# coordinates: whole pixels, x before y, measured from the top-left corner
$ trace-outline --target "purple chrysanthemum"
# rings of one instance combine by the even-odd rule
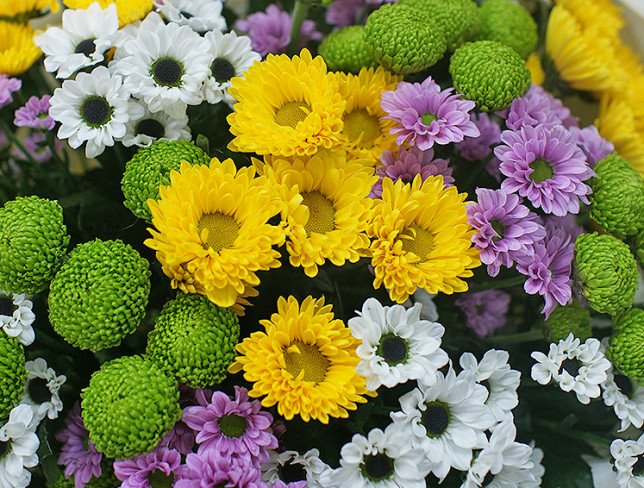
[[[269,455],[267,450],[276,448],[279,444],[271,429],[272,417],[269,412],[261,411],[261,403],[256,400],[249,401],[248,392],[245,388],[235,386],[235,397],[232,401],[225,393],[218,391],[214,392],[209,400],[201,391],[197,391],[197,400],[199,405],[185,408],[183,415],[183,422],[197,433],[196,441],[199,445],[199,453],[213,448],[224,455],[250,455],[261,464],[268,460]]]
[[[452,176],[453,168],[450,167],[448,160],[438,158],[434,159],[434,151],[430,149],[426,151],[422,151],[417,148],[413,147],[409,149],[399,148],[397,155],[388,150],[381,153],[381,162],[383,163],[376,168],[376,175],[380,178],[374,185],[369,196],[372,198],[380,198],[382,195],[382,180],[386,177],[396,181],[400,179],[406,182],[411,182],[416,175],[420,174],[423,180],[427,179],[429,176],[442,175],[446,187],[453,186],[454,180]]]
[[[435,144],[444,145],[453,142],[460,142],[466,137],[478,137],[480,133],[476,125],[471,119],[469,113],[475,106],[475,102],[460,99],[461,95],[452,95],[453,87],[442,91],[439,86],[430,76],[421,83],[400,82],[395,90],[383,92],[381,99],[381,107],[388,115],[384,117],[394,121],[397,125],[390,132],[397,135],[396,143],[400,146],[406,143],[417,147],[421,150],[427,150]]]
[[[500,290],[487,290],[485,291],[477,292],[464,295],[455,302],[461,309],[465,315],[467,326],[475,332],[477,336],[481,338],[489,336],[495,331],[506,325],[506,315],[508,311],[511,299],[509,294]]]
[[[34,96],[30,97],[26,104],[15,111],[14,124],[19,127],[26,127],[51,131],[55,126],[55,121],[49,116],[50,102],[51,96],[46,95],[41,98]]]
[[[174,449],[185,455],[192,451],[192,449],[195,443],[195,432],[182,421],[180,419],[159,443],[159,447],[167,447],[171,449]]]
[[[248,456],[226,456],[216,450],[210,450],[188,454],[186,461],[186,468],[181,479],[175,483],[174,488],[212,488],[219,487],[264,488],[265,484],[261,480],[261,474],[259,469]]]
[[[549,226],[546,238],[533,246],[534,254],[517,257],[517,270],[522,274],[528,277],[524,285],[525,291],[529,294],[538,294],[544,297],[545,305],[542,311],[547,318],[557,305],[565,305],[571,302],[573,281],[571,277],[574,254],[574,243],[569,234],[560,228],[556,229]]]
[[[13,98],[12,94],[17,91],[22,87],[22,83],[21,79],[9,77],[5,74],[0,74],[0,108],[2,108],[9,104],[13,102]]]
[[[65,466],[64,473],[66,479],[73,475],[76,488],[82,488],[89,482],[92,477],[100,477],[102,473],[101,464],[103,456],[96,448],[93,442],[89,439],[88,432],[85,428],[81,413],[80,405],[77,401],[66,418],[64,429],[56,434],[56,439],[62,443],[60,454],[58,459],[58,463]]]
[[[586,155],[588,163],[592,169],[596,163],[614,151],[615,151],[614,145],[609,141],[601,137],[596,127],[591,125],[582,129],[575,127],[568,128],[573,135],[577,144]]]
[[[487,113],[475,113],[470,117],[479,130],[480,134],[478,137],[466,137],[460,142],[455,145],[461,156],[465,159],[472,161],[482,160],[488,156],[492,150],[490,147],[500,142],[501,129],[497,123],[491,119]]]
[[[305,480],[286,483],[284,481],[278,480],[270,486],[272,487],[270,488],[305,488],[307,487],[307,483]]]
[[[25,137],[22,142],[29,155],[34,160],[39,163],[43,163],[50,160],[53,156],[51,148],[47,143],[45,132],[35,132]],[[17,159],[26,160],[30,159],[18,147],[14,146],[11,150],[11,154]],[[54,137],[54,144],[57,152],[62,150],[63,146],[59,139]]]
[[[487,267],[488,274],[494,277],[499,273],[501,266],[510,267],[518,256],[532,253],[532,248],[535,241],[543,239],[546,233],[544,227],[537,222],[538,216],[523,205],[520,197],[515,194],[508,194],[502,190],[494,190],[482,188],[476,189],[477,201],[468,203],[466,209],[469,224],[478,231],[472,236],[472,241],[480,252],[480,259]]]
[[[555,98],[538,85],[532,85],[525,95],[514,100],[508,109],[497,114],[506,119],[506,124],[507,128],[515,131],[525,126],[551,128],[557,125],[561,125],[569,127],[577,124],[578,119],[572,116],[570,111],[560,100]]]
[[[573,214],[567,214],[566,216],[560,217],[552,215],[545,216],[543,220],[547,232],[551,232],[557,229],[563,230],[571,239],[574,242],[578,236],[584,232],[584,228],[577,223],[577,215]]]
[[[277,4],[269,4],[265,12],[257,12],[250,15],[244,20],[239,20],[235,25],[237,29],[249,35],[254,50],[264,56],[270,53],[276,54],[283,53],[290,43],[290,34],[292,19],[289,13],[283,10]],[[315,22],[311,20],[305,20],[302,25],[300,37],[300,41],[302,45],[311,40],[322,40],[322,34],[316,30]]]
[[[362,12],[366,5],[366,0],[336,0],[327,7],[325,14],[325,19],[328,24],[341,27],[350,26],[355,24],[359,14]]]
[[[185,467],[181,465],[181,454],[176,450],[165,447],[158,447],[148,453],[143,454],[130,459],[114,461],[114,475],[124,483],[120,484],[122,488],[147,488],[150,486],[173,486],[173,482],[177,483],[182,477]]]
[[[502,145],[495,148],[494,153],[501,161],[500,170],[507,178],[501,183],[501,188],[510,193],[518,192],[522,197],[526,197],[534,206],[540,208],[546,213],[562,216],[568,213],[579,213],[580,201],[589,204],[587,196],[592,189],[583,182],[595,174],[588,165],[584,154],[575,143],[573,135],[561,125],[550,128],[526,126],[515,132],[505,130],[501,136]]]

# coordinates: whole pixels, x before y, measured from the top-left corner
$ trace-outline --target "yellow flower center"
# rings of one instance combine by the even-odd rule
[[[418,256],[417,260],[413,261],[413,263],[419,263],[427,260],[427,255],[431,252],[434,247],[433,241],[434,239],[432,233],[414,224],[412,224],[403,231],[400,236],[403,241],[402,250],[408,253],[410,252]]]
[[[218,212],[203,215],[200,219],[197,225],[200,235],[205,228],[209,231],[204,246],[218,252],[225,248],[232,247],[239,233],[239,225],[233,217]]]
[[[343,133],[348,137],[350,141],[355,141],[362,136],[359,145],[366,148],[373,147],[374,141],[380,134],[379,118],[371,115],[364,109],[357,109],[346,115],[344,119],[344,126]]]
[[[311,108],[306,102],[287,102],[278,109],[276,110],[275,117],[275,122],[279,125],[295,128],[299,122],[303,121],[311,110]]]
[[[304,227],[308,235],[314,232],[324,234],[334,229],[334,224],[335,210],[331,201],[326,198],[323,194],[316,190],[310,192],[302,193],[303,201],[302,203],[308,207],[309,211],[309,217]]]
[[[303,380],[318,383],[324,381],[330,362],[320,351],[317,346],[304,343],[296,340],[288,347],[284,353],[284,358],[287,371],[292,374],[294,378],[298,376],[304,370]]]

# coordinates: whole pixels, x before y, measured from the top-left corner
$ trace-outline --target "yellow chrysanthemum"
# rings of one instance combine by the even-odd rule
[[[282,219],[287,225],[287,248],[292,266],[302,266],[309,277],[317,276],[318,268],[328,260],[339,267],[347,261],[356,262],[370,245],[366,233],[372,200],[367,197],[377,177],[372,176],[373,171],[359,162],[347,163],[345,153],[341,151],[322,151],[311,158],[297,158],[265,157],[266,165],[254,159],[255,163],[273,184],[281,183],[292,192],[300,194],[294,204],[285,206],[282,212]],[[293,202],[292,196],[283,195],[283,200]]]
[[[154,4],[153,0],[63,0],[63,2],[68,8],[79,9],[87,9],[93,2],[98,2],[103,10],[112,3],[116,4],[120,26],[123,26],[144,18],[152,9]]]
[[[330,418],[348,418],[348,410],[356,410],[356,403],[367,402],[363,395],[375,396],[367,390],[364,378],[356,373],[355,368],[360,360],[355,351],[360,342],[351,335],[350,330],[341,320],[334,318],[331,305],[325,305],[323,298],[317,300],[309,296],[299,305],[294,297],[285,298],[280,297],[277,304],[278,310],[269,320],[261,320],[266,332],[255,332],[236,347],[240,354],[228,370],[232,373],[244,371],[244,378],[254,384],[248,395],[255,398],[266,395],[261,402],[263,406],[270,407],[277,404],[278,413],[290,421],[297,414],[305,421],[315,419],[326,424]]]
[[[343,117],[344,126],[342,132],[341,147],[347,151],[349,157],[371,160],[371,165],[376,165],[383,151],[396,149],[396,135],[389,132],[395,125],[394,121],[382,119],[387,115],[380,105],[381,96],[384,91],[394,90],[403,77],[391,73],[380,66],[377,70],[363,68],[357,76],[340,72],[336,73],[340,92],[342,96],[347,102]]]
[[[536,52],[533,52],[526,61],[526,65],[530,71],[532,83],[538,85],[542,85],[545,79],[545,75],[539,56]]]
[[[34,32],[32,28],[28,25],[19,24],[8,22],[0,21],[0,74],[4,74],[12,76],[23,74],[38,60],[42,53],[40,49],[33,42]]]
[[[152,223],[156,229],[148,229],[152,236],[144,243],[155,251],[165,273],[171,280],[171,286],[185,292],[202,294],[220,307],[234,307],[241,314],[241,306],[249,304],[244,298],[257,295],[253,287],[261,283],[255,272],[280,267],[280,253],[271,247],[284,242],[284,229],[267,224],[270,218],[280,213],[283,205],[281,198],[264,177],[255,178],[255,168],[236,168],[231,158],[221,162],[215,158],[209,166],[183,163],[179,172],[172,171],[170,175],[171,185],[160,187],[160,200],[147,200],[152,216]]]
[[[55,13],[59,11],[60,6],[57,0],[0,0],[0,17],[10,18],[26,14],[37,14],[45,10],[50,10]]]
[[[394,183],[389,177],[383,180],[382,200],[375,200],[369,232],[371,238],[372,264],[375,274],[374,287],[379,288],[383,283],[393,301],[402,303],[419,288],[423,289],[432,294],[443,292],[448,294],[466,291],[469,285],[460,278],[472,277],[471,269],[479,266],[478,251],[472,246],[471,237],[475,232],[467,222],[465,203],[466,193],[458,193],[456,187],[444,188],[442,176],[430,176],[424,182],[418,174],[410,185],[399,180]]]
[[[244,74],[244,78],[232,78],[229,93],[239,101],[234,106],[234,112],[227,117],[231,132],[235,137],[228,147],[234,151],[287,156],[311,156],[321,148],[330,148],[337,144],[343,127],[342,118],[345,102],[338,91],[338,85],[333,73],[329,73],[321,56],[313,58],[308,50],[304,49],[299,56],[289,57],[285,55],[268,55],[265,61],[253,64]]]
[[[608,37],[608,36],[617,37],[620,30],[624,24],[621,9],[611,0],[557,0],[554,2],[567,10],[580,24],[583,29],[588,29],[599,28],[603,36]]]

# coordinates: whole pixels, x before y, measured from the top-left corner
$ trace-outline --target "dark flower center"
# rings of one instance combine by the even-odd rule
[[[157,470],[149,474],[148,478],[148,482],[151,488],[171,488],[174,483],[174,473],[170,472],[168,476],[163,471]]]
[[[505,230],[505,228],[503,224],[497,220],[492,220],[490,223],[493,229],[498,235],[499,236],[495,236],[491,239],[494,241],[497,241],[503,238]]]
[[[434,114],[430,113],[426,113],[421,116],[421,121],[424,125],[428,126],[430,125],[432,121],[436,120],[437,118]]]
[[[480,486],[486,486],[490,484],[493,480],[495,476],[492,473],[488,472],[485,476],[482,482],[482,485]]]
[[[184,18],[189,19],[193,17],[193,14],[190,13],[186,11],[180,11],[180,13]]]
[[[422,413],[421,422],[427,430],[427,435],[430,437],[438,437],[443,434],[449,425],[450,415],[447,406],[441,402],[433,402],[426,405],[426,410]]]
[[[386,479],[392,475],[394,471],[393,466],[393,460],[383,453],[380,453],[364,457],[364,462],[362,466],[362,473],[371,480],[376,481]]]
[[[573,377],[576,377],[579,373],[581,366],[582,366],[578,359],[574,358],[572,359],[566,358],[562,363],[561,367]]]
[[[77,45],[75,49],[75,53],[79,53],[84,55],[88,57],[94,52],[96,48],[95,44],[94,39],[87,39],[82,41]]]
[[[100,127],[110,121],[113,111],[113,109],[105,98],[100,96],[91,96],[84,101],[81,107],[81,115],[85,122],[91,127]]]
[[[158,85],[174,87],[179,86],[181,82],[181,78],[184,73],[183,65],[178,61],[169,57],[165,57],[156,60],[151,67],[151,74]]]
[[[614,381],[617,386],[622,394],[630,398],[633,391],[633,387],[631,382],[629,378],[622,374],[618,374],[614,376]]]
[[[218,424],[221,431],[224,435],[230,438],[234,438],[242,436],[245,433],[247,425],[247,420],[242,416],[240,416],[235,414],[223,415],[218,421]]]
[[[223,58],[218,58],[212,63],[211,70],[213,76],[217,82],[222,83],[229,81],[235,74],[235,69],[233,65],[227,59]]]
[[[17,307],[14,304],[12,298],[1,296],[0,299],[0,315],[12,316]]]
[[[145,135],[153,138],[158,139],[165,135],[165,127],[158,121],[154,119],[146,119],[139,122],[138,123],[135,130],[137,134]]]
[[[30,398],[36,403],[40,404],[51,400],[52,395],[47,384],[46,380],[42,378],[34,378],[29,382],[28,387],[28,393]]]
[[[279,468],[280,479],[286,483],[296,482],[299,481],[306,480],[306,471],[303,465],[298,463],[291,463],[289,462]]]
[[[528,165],[533,171],[529,176],[529,178],[536,183],[540,183],[548,179],[552,178],[554,174],[552,166],[547,162],[542,159],[538,158]]]
[[[639,454],[636,461],[632,468],[632,472],[634,476],[639,476],[643,474],[644,474],[644,454]]]
[[[408,346],[405,340],[391,333],[382,337],[377,350],[378,355],[384,358],[387,363],[392,366],[403,362],[407,359]]]
[[[9,447],[9,442],[4,441],[0,441],[0,459],[2,458],[7,451]]]

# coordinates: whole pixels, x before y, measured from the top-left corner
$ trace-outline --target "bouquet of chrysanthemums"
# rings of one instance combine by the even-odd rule
[[[283,0],[0,0],[0,487],[104,488],[479,488],[644,488],[644,62],[621,38],[626,14],[611,0]]]

